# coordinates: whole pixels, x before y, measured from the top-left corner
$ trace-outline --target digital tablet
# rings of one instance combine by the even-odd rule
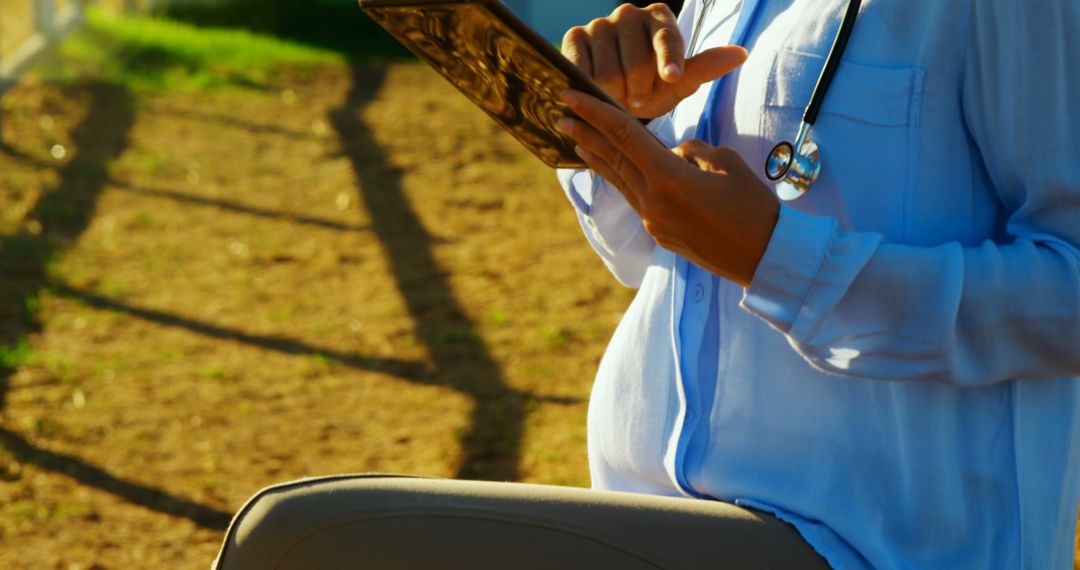
[[[556,121],[563,116],[572,114],[558,97],[566,88],[572,88],[592,95],[619,108],[623,108],[589,77],[498,0],[359,0],[361,8],[398,40],[440,73],[547,165],[558,168],[583,168],[584,164],[574,151],[575,143],[555,128]]]

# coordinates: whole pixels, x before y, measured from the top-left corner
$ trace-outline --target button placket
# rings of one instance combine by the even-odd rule
[[[692,298],[694,303],[699,303],[704,299],[705,291],[705,287],[703,283],[698,282],[693,285],[693,294]]]
[[[707,293],[711,287],[712,274],[689,263],[686,268],[684,289],[687,301],[683,307],[680,322],[680,366],[682,370],[682,391],[684,395],[684,410],[678,438],[675,464],[676,476],[679,486],[689,494],[697,496],[696,492],[691,488],[684,472],[685,466],[685,456],[690,442],[700,423],[701,396],[698,363],[708,316],[713,300],[708,298]]]

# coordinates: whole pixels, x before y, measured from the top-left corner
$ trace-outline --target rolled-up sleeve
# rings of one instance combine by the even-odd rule
[[[1005,238],[972,246],[949,242],[935,247],[918,247],[891,243],[874,233],[841,231],[834,220],[783,208],[779,223],[753,281],[744,296],[741,306],[786,335],[791,345],[816,368],[841,375],[888,380],[921,380],[975,386],[1013,379],[1036,379],[1080,375],[1080,118],[1074,107],[1080,103],[1080,3],[1070,0],[1033,3],[1012,0],[973,2],[971,41],[962,87],[964,118],[1007,218]]]

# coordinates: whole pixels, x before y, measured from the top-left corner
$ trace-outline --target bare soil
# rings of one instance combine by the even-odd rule
[[[299,477],[346,472],[384,472],[586,485],[585,418],[589,386],[601,353],[632,293],[619,287],[587,247],[553,174],[425,67],[405,64],[379,69],[334,69],[289,75],[277,89],[138,95],[109,84],[20,85],[5,98],[4,146],[0,166],[0,345],[17,346],[0,374],[0,568],[204,568],[212,561],[229,516],[259,487]]]

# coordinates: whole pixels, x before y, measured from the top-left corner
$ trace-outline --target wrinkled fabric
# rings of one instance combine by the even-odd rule
[[[719,279],[656,244],[618,190],[588,171],[559,172],[591,246],[619,281],[638,290],[599,367],[589,410],[589,454],[595,488],[718,499],[766,510],[795,525],[806,540],[836,568],[1071,568],[1080,486],[1080,159],[1080,84],[1080,4],[1072,0],[918,2],[867,0],[811,137],[822,147],[822,176],[806,196],[782,207],[778,225],[749,289]],[[751,51],[745,66],[715,86],[708,85],[649,127],[670,146],[699,135],[704,120],[713,125],[711,143],[732,147],[759,173],[773,144],[794,137],[848,0],[717,0],[705,17],[700,49],[739,42]],[[679,18],[688,39],[703,4],[692,0]]]

